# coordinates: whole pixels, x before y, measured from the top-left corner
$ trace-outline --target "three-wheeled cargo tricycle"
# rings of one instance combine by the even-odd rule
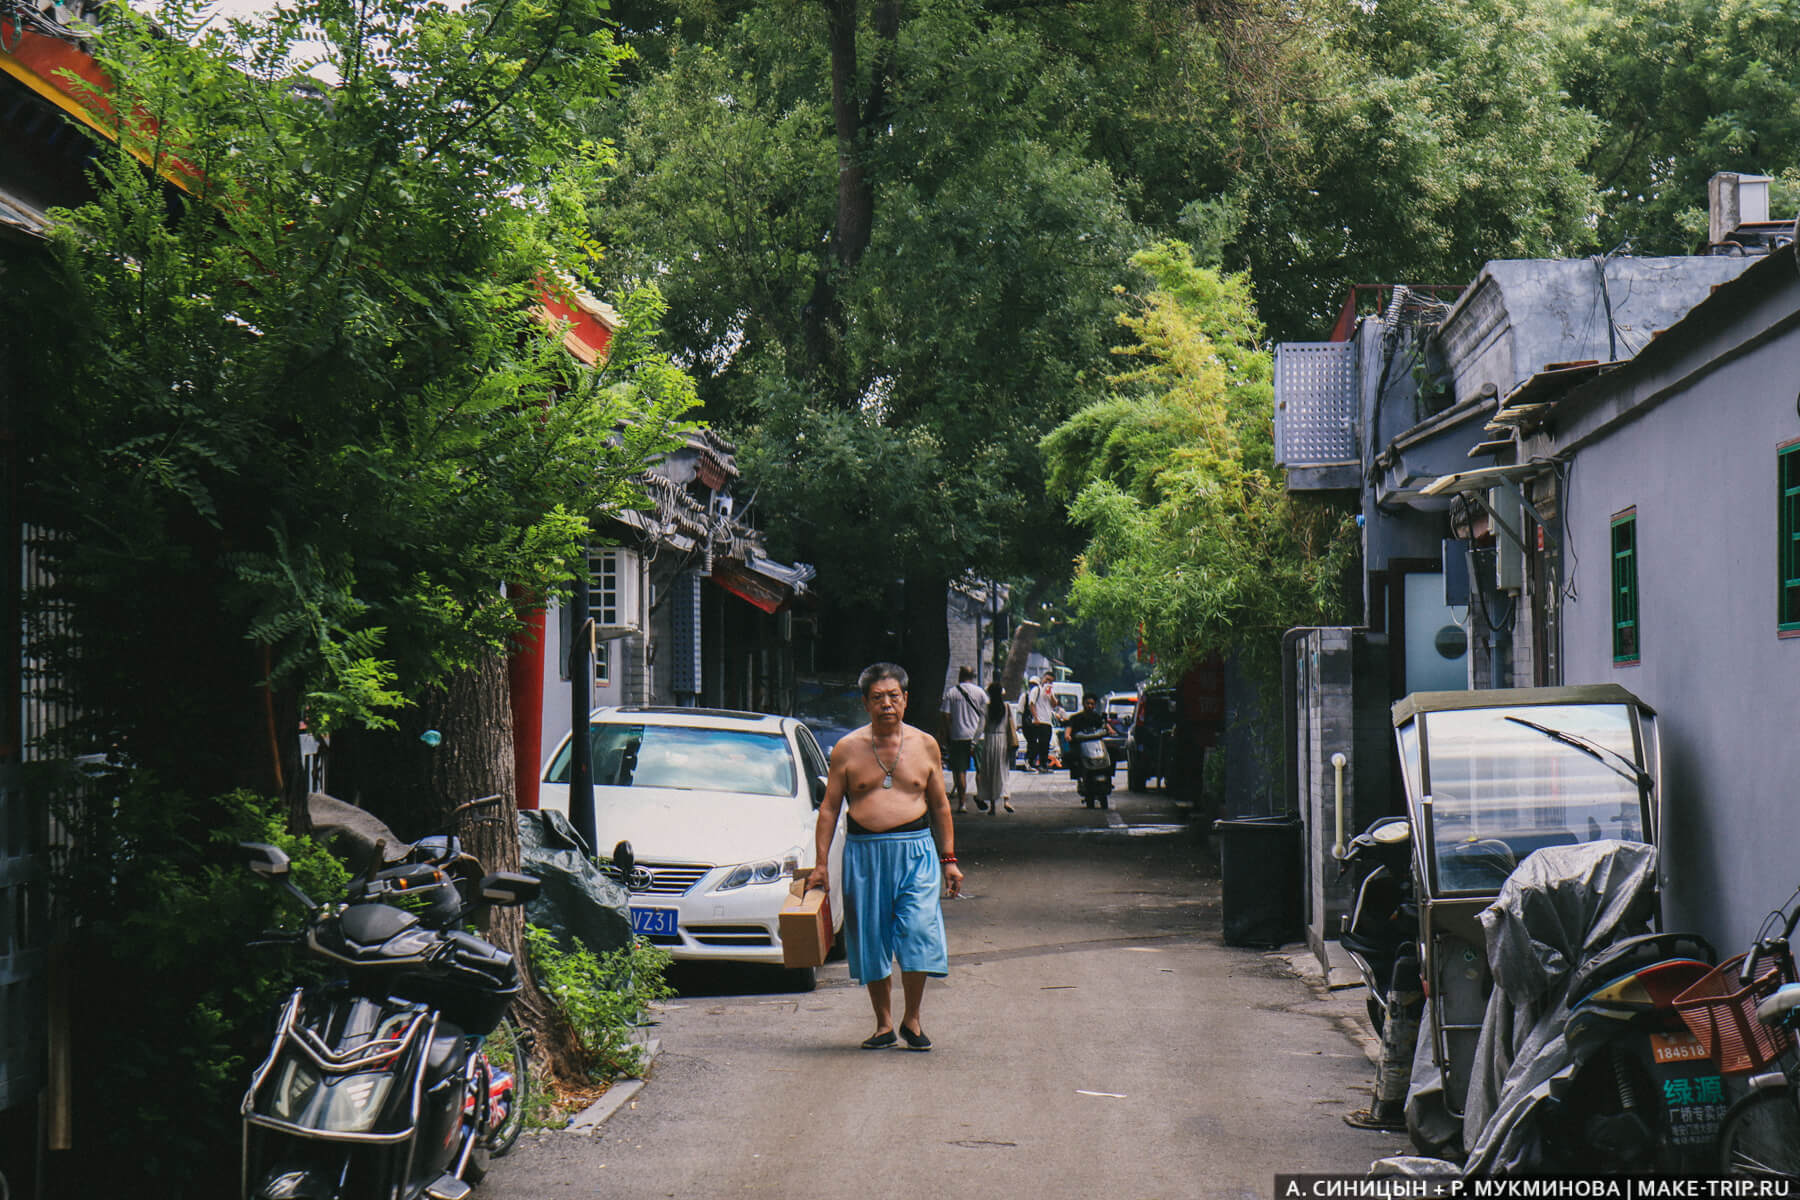
[[[1426,998],[1406,1104],[1408,1129],[1421,1149],[1452,1145],[1458,1136],[1491,980],[1480,913],[1491,905],[1518,862],[1537,849],[1614,839],[1655,844],[1659,822],[1655,780],[1660,775],[1654,711],[1621,686],[1609,685],[1416,693],[1394,704],[1393,715],[1410,821],[1421,972]]]

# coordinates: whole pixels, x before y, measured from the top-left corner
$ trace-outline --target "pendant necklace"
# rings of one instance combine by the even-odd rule
[[[871,751],[878,765],[882,767],[885,773],[881,786],[885,789],[891,789],[893,785],[893,772],[900,760],[900,754],[904,744],[904,726],[900,735],[900,741],[896,748],[896,754],[893,767],[883,762],[875,748],[874,739],[871,735]]]

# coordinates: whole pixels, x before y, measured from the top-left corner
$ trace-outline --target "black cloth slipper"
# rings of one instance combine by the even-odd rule
[[[897,1045],[897,1036],[893,1030],[876,1034],[861,1042],[861,1048],[868,1050],[888,1048]],[[909,1044],[911,1039],[909,1034]]]
[[[917,1051],[929,1051],[932,1046],[931,1040],[921,1031],[915,1034],[904,1027],[900,1025],[899,1034],[906,1041],[907,1049]]]

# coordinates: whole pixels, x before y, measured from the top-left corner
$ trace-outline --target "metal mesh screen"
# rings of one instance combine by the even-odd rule
[[[1275,421],[1275,449],[1278,467],[1309,467],[1356,462],[1358,457],[1355,433],[1357,403],[1355,344],[1351,342],[1284,343],[1277,346],[1274,375]]]
[[[693,572],[684,572],[673,580],[673,593],[670,599],[672,633],[671,688],[677,693],[697,695],[700,691],[702,652],[700,597],[700,576]]]

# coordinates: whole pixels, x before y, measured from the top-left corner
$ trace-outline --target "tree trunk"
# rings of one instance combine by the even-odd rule
[[[402,837],[412,839],[447,830],[456,833],[486,871],[520,869],[509,675],[506,662],[498,652],[489,652],[473,668],[455,675],[444,687],[429,690],[399,718],[398,730],[334,736],[331,782],[341,795],[380,816]],[[522,987],[514,1013],[535,1032],[542,1065],[558,1080],[587,1083],[575,1037],[557,1008],[540,992],[529,970],[522,908],[491,909],[484,935],[519,961]],[[497,793],[499,804],[452,817],[458,804]],[[420,738],[428,730],[436,730],[440,740],[434,748]]]
[[[853,400],[837,340],[843,324],[841,293],[836,281],[840,273],[856,267],[871,241],[874,216],[874,191],[867,167],[871,141],[889,120],[890,99],[897,77],[897,48],[901,14],[899,0],[883,0],[875,6],[876,62],[864,94],[857,93],[861,82],[856,49],[860,10],[858,0],[825,0],[837,169],[837,195],[830,249],[802,315],[808,368],[830,388],[833,399],[846,404]]]
[[[500,794],[500,805],[465,814],[458,824],[465,848],[489,870],[519,870],[520,860],[509,672],[501,654],[489,652],[475,668],[457,676],[424,707],[443,740],[431,753],[432,768],[427,776],[433,793],[453,805],[484,796]],[[587,1083],[578,1043],[559,1009],[539,990],[531,973],[524,937],[525,917],[522,908],[496,908],[488,911],[485,937],[514,956],[520,966],[522,990],[515,1004],[515,1015],[535,1032],[542,1066],[561,1081]]]
[[[940,573],[907,575],[904,594],[903,664],[910,677],[909,723],[936,735],[939,725],[939,703],[946,686],[949,662],[949,643],[947,613],[948,578]]]
[[[1016,699],[1023,692],[1027,659],[1035,646],[1037,635],[1042,628],[1037,622],[1021,621],[1015,628],[1009,645],[1005,664],[1000,676],[1003,693],[1008,700]]]

